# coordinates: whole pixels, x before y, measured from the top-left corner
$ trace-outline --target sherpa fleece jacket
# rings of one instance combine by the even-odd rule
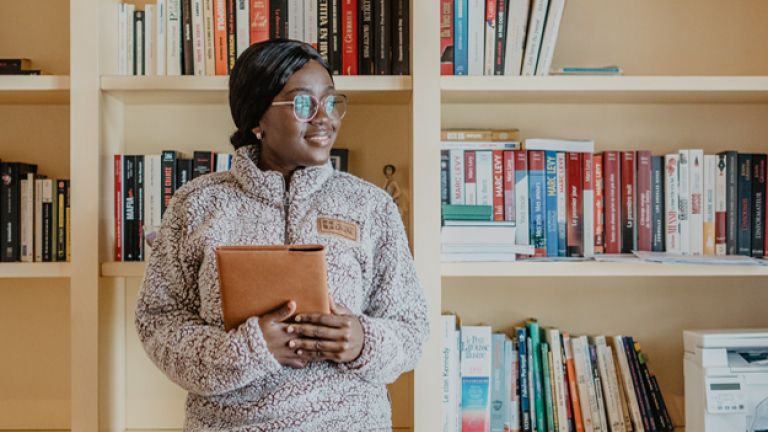
[[[299,169],[293,174],[288,188],[280,173],[258,169],[258,147],[248,146],[236,150],[232,170],[199,177],[178,190],[171,200],[152,251],[138,299],[135,318],[138,335],[149,357],[170,379],[188,391],[184,431],[366,431],[391,429],[391,409],[386,386],[404,372],[415,368],[428,333],[426,302],[417,277],[400,216],[393,200],[383,190],[349,174],[334,171],[330,164]],[[361,356],[349,363],[315,362],[300,370],[282,366],[268,350],[256,316],[227,333],[223,326],[221,300],[214,250],[219,245],[309,244],[318,243],[326,246],[328,290],[336,303],[347,307],[360,318],[365,335]]]

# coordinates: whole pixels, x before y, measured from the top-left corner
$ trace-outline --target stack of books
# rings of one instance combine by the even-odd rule
[[[409,75],[409,2],[405,0],[268,0],[159,0],[145,5],[141,11],[132,4],[120,4],[115,11],[117,67],[119,75],[228,75],[234,66],[236,58],[252,44],[270,39],[285,38],[307,42],[315,47],[336,75]]]
[[[512,338],[503,333],[493,333],[490,326],[460,326],[456,315],[442,315],[442,431],[574,431],[674,431],[673,425],[656,377],[651,371],[638,341],[629,336],[576,336],[552,327],[541,328],[536,320],[530,320],[516,328]]]
[[[0,75],[41,75],[41,69],[31,69],[31,60],[24,58],[6,58],[4,59],[0,58]]]

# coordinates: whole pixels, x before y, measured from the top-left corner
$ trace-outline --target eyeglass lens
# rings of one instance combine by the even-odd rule
[[[317,99],[309,95],[296,95],[294,98],[294,108],[296,116],[300,119],[305,120],[309,120],[313,118],[318,111]],[[330,117],[336,119],[341,119],[344,115],[346,111],[346,102],[343,96],[335,95],[329,95],[322,99],[324,112]]]

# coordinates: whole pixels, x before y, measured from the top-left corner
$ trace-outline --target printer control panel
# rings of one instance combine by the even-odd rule
[[[706,381],[706,391],[707,411],[711,414],[731,414],[744,413],[746,410],[746,403],[743,390],[744,386],[738,376],[727,376],[725,377],[708,377]]]

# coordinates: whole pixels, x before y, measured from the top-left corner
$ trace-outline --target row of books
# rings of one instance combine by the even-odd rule
[[[512,338],[503,333],[493,333],[490,326],[460,326],[456,315],[442,315],[442,428],[443,432],[576,431],[599,432],[650,431],[674,431],[673,425],[658,383],[637,340],[630,336],[576,336],[552,327],[541,328],[536,320],[530,320],[516,328]]]
[[[315,47],[337,75],[409,75],[409,4],[406,0],[157,0],[139,10],[132,4],[122,4],[115,10],[118,36],[116,48],[119,75],[193,75],[198,76],[227,75],[233,69],[236,58],[251,44],[270,39],[285,38],[307,42]]]
[[[0,75],[41,75],[41,69],[32,69],[32,65],[30,60],[26,58],[0,58]]]
[[[548,75],[552,62],[561,20],[565,7],[565,0],[440,0],[441,75]]]
[[[37,173],[37,166],[33,164],[14,162],[0,162],[0,248],[0,262],[50,262],[70,260],[70,194],[69,179],[51,179]]]
[[[766,214],[766,154],[746,154],[729,151],[707,156],[701,149],[686,149],[662,156],[653,156],[650,151],[606,151],[594,154],[592,142],[532,139],[523,143],[511,142],[444,141],[441,156],[441,200],[446,205],[483,206],[477,219],[514,222],[516,245],[533,245],[537,257],[575,256],[652,251],[683,255],[739,255],[763,257],[768,249],[765,232]]]

